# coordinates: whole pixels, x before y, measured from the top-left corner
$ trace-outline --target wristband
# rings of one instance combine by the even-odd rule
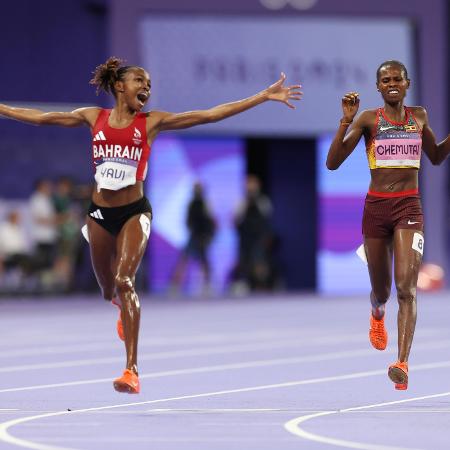
[[[354,121],[352,120],[348,122],[347,122],[343,119],[340,120],[340,125],[348,126],[352,124],[351,123]]]

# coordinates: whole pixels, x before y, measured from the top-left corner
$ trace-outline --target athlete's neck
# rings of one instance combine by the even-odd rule
[[[110,116],[109,121],[110,125],[118,128],[122,128],[128,126],[135,118],[137,114],[137,111],[133,111],[124,103],[120,104],[116,104],[112,110]]]
[[[393,104],[385,103],[383,110],[388,119],[389,119],[394,122],[402,122],[405,120],[406,116],[406,111],[403,102],[398,102]]]

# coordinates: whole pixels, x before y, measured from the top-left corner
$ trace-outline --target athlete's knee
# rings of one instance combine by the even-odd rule
[[[134,293],[134,282],[132,278],[130,277],[131,276],[118,274],[115,278],[115,283],[116,289],[119,294]]]
[[[415,301],[416,297],[416,288],[408,283],[397,283],[396,286],[397,292],[397,296],[399,303],[412,303]]]
[[[374,298],[375,301],[379,303],[386,303],[388,300],[390,296],[391,290],[390,286],[385,286],[381,288],[375,288],[372,290],[372,294]]]

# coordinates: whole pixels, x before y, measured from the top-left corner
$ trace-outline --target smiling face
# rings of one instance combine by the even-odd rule
[[[386,104],[393,104],[402,102],[410,85],[410,81],[406,76],[404,69],[401,66],[392,64],[393,65],[386,65],[381,67],[378,73],[377,87],[381,94]]]
[[[133,67],[127,71],[122,80],[116,82],[115,86],[115,90],[118,100],[123,100],[132,111],[140,111],[149,99],[151,91],[151,84],[149,74],[144,69],[137,67]]]

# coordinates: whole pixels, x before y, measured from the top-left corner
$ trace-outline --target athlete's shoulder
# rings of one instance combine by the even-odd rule
[[[79,115],[92,127],[95,123],[99,115],[102,110],[102,108],[98,107],[82,107],[84,108],[79,108],[73,111],[73,113],[75,113]]]
[[[146,117],[147,123],[149,127],[154,128],[158,126],[164,118],[171,114],[170,113],[162,111],[156,110],[152,110],[144,113]]]
[[[427,116],[427,110],[422,106],[409,106],[407,107],[414,115],[419,116],[423,116],[423,117]]]
[[[368,109],[362,111],[359,114],[357,118],[358,123],[363,127],[369,127],[373,126],[376,121],[377,115],[378,113],[378,109]]]
[[[428,121],[428,116],[427,112],[425,108],[421,106],[411,106],[406,108],[411,112],[413,117],[418,124],[422,127],[426,125],[428,125],[429,119]]]
[[[374,108],[372,109],[368,109],[361,111],[360,116],[369,117],[376,117],[377,113],[378,115],[379,108]]]

